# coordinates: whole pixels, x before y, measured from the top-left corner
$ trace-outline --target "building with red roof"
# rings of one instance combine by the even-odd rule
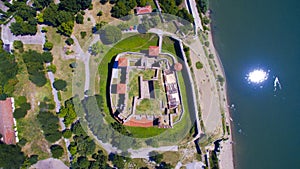
[[[146,14],[147,14],[152,12],[152,8],[151,5],[148,5],[144,7],[137,7],[135,8],[136,12],[137,15]]]
[[[149,51],[148,55],[151,56],[158,56],[159,54],[159,46],[149,46]]]
[[[122,57],[118,59],[118,66],[121,67],[127,67],[128,66],[128,62],[127,58],[123,57]]]
[[[119,83],[118,85],[117,83],[117,94],[125,94],[126,92],[126,84]]]
[[[2,135],[2,141],[7,144],[16,144],[16,138],[14,129],[13,110],[13,102],[11,98],[7,98],[6,100],[0,100],[0,132]]]

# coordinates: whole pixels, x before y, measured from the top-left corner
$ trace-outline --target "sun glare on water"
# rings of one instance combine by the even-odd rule
[[[256,69],[254,70],[247,75],[247,79],[249,83],[254,83],[258,84],[263,82],[268,79],[268,72],[267,72],[262,69]]]

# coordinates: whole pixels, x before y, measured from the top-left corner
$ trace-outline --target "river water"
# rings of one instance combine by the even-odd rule
[[[287,168],[300,169],[300,75],[300,0],[295,0],[210,0],[210,7],[212,11],[214,42],[219,53],[225,69],[228,86],[229,103],[235,105],[231,112],[233,122],[235,147],[235,163],[238,169],[278,169]],[[249,83],[245,78],[249,72],[255,69],[261,69],[269,73],[268,79],[259,84]],[[277,84],[276,91],[274,91],[274,82],[277,76],[282,88]]]

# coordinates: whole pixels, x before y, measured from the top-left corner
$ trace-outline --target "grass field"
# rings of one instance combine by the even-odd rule
[[[171,38],[167,36],[165,36],[163,37],[162,50],[163,52],[167,52],[173,55],[174,56],[176,56],[176,51],[174,47],[175,41]]]
[[[140,138],[147,138],[158,135],[167,130],[168,129],[153,127],[144,128],[142,127],[134,127],[126,126],[126,130],[127,128],[133,135],[133,137]]]

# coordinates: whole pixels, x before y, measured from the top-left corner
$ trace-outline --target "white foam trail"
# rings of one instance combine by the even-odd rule
[[[277,84],[279,88],[281,90],[282,89],[281,84],[279,81],[279,78],[277,77],[275,77],[274,84],[274,91],[278,90],[277,89]]]

